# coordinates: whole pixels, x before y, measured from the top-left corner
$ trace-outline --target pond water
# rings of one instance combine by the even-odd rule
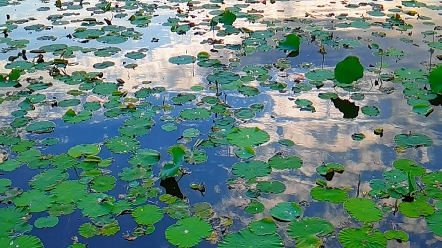
[[[442,137],[442,3],[438,1],[253,1],[210,0],[128,1],[0,1],[0,126],[0,247],[40,248],[149,247],[441,247],[442,197],[441,185]]]

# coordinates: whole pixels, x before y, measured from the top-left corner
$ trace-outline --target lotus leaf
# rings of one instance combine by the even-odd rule
[[[432,92],[436,93],[437,94],[442,94],[442,66],[438,66],[432,70],[429,76],[429,81]]]
[[[39,121],[41,122],[36,122],[32,123],[26,127],[26,131],[38,134],[44,133],[48,133],[52,132],[55,128],[55,123],[50,121]]]
[[[258,235],[262,236],[263,235],[268,235],[276,233],[277,229],[277,225],[275,223],[273,219],[269,218],[264,218],[258,221],[253,221],[248,225],[248,229],[255,234]]]
[[[0,246],[6,248],[14,248],[18,247],[23,248],[44,248],[43,244],[39,238],[38,237],[26,235],[23,235],[16,238],[11,239],[7,238],[0,238]]]
[[[70,180],[69,181],[65,181],[55,186],[55,187],[52,191],[52,192],[56,197],[56,201],[57,203],[68,204],[74,202],[74,203],[85,197],[87,193],[87,186],[78,182],[79,181]]]
[[[296,240],[297,247],[317,247],[321,245],[322,241],[318,237],[326,236],[334,231],[335,227],[329,222],[319,218],[313,217],[311,218],[306,218],[292,221],[288,227],[287,233],[291,237]],[[310,246],[308,244],[314,244]]]
[[[433,141],[428,136],[421,134],[414,134],[409,133],[411,134],[399,134],[394,137],[396,144],[402,147],[410,148],[415,147],[422,147],[420,146],[426,147],[431,146],[433,145]]]
[[[211,205],[209,203],[205,202],[200,202],[192,205],[190,209],[191,213],[197,217],[204,219],[209,219],[214,213],[214,212]]]
[[[385,236],[378,230],[367,227],[361,228],[350,228],[341,230],[338,237],[340,242],[344,248],[359,248],[363,247],[372,248],[385,248],[387,245],[387,240]]]
[[[160,155],[158,151],[150,149],[139,149],[134,152],[134,154],[129,158],[129,163],[134,166],[149,167],[156,164],[160,159]]]
[[[94,178],[91,182],[91,190],[93,190],[97,192],[105,192],[111,190],[115,187],[116,183],[116,178],[112,176],[106,175],[103,175],[95,177]]]
[[[261,213],[265,208],[263,204],[255,200],[252,200],[248,205],[247,207],[246,205],[245,212],[246,212],[250,214],[254,214]]]
[[[336,188],[332,188],[314,187],[311,191],[310,193],[313,199],[320,201],[327,201],[333,203],[341,203],[345,202],[348,198],[348,195],[346,191],[342,189]]]
[[[240,147],[251,147],[260,145],[265,143],[269,141],[270,137],[268,133],[256,127],[254,128],[244,127],[246,128],[240,128],[236,127],[232,129],[232,131],[227,136],[227,141],[228,139],[229,143]]]
[[[302,211],[301,207],[297,204],[293,202],[281,202],[276,205],[270,209],[270,215],[276,219],[282,221],[292,221],[299,217],[301,215]]]
[[[95,144],[84,144],[80,145],[77,145],[73,147],[68,150],[68,155],[69,155],[74,158],[78,158],[84,156],[93,155],[97,155],[100,151],[100,146]]]
[[[298,157],[297,156],[283,157],[280,155],[276,155],[271,158],[270,158],[268,162],[271,167],[275,169],[281,170],[286,169],[297,169],[301,167],[303,163],[303,161]]]
[[[58,217],[54,217],[50,216],[51,217],[41,217],[37,219],[34,223],[34,226],[37,228],[49,228],[53,227],[57,225],[59,221]]]
[[[49,206],[56,201],[55,197],[48,195],[44,192],[40,190],[30,190],[25,192],[19,196],[13,199],[14,204],[19,207],[28,207],[30,212],[41,212],[46,211]]]
[[[425,168],[417,164],[412,160],[406,159],[398,159],[393,162],[393,167],[402,171],[406,173],[411,173],[412,176],[420,176],[424,174],[426,170],[425,169]]]
[[[407,242],[409,239],[409,237],[407,233],[401,230],[389,230],[384,233],[385,237],[389,240],[396,240],[402,242]]]
[[[136,140],[129,137],[123,136],[118,136],[113,138],[106,141],[105,144],[106,148],[110,150],[115,153],[127,153],[136,149],[140,146],[140,143]]]
[[[180,114],[181,118],[185,119],[186,120],[197,120],[206,119],[210,117],[211,116],[211,112],[205,108],[193,108],[191,109],[186,109],[181,111]]]
[[[199,218],[195,217],[190,217],[184,219],[178,220],[177,223],[170,226],[166,229],[165,234],[167,240],[172,244],[179,247],[192,247],[198,244],[204,238],[208,237],[211,233],[212,228],[210,224],[203,220]]]
[[[29,184],[32,188],[42,190],[50,190],[53,188],[62,181],[66,180],[69,177],[68,173],[58,169],[51,169],[34,176],[29,182]]]
[[[97,227],[89,223],[83,223],[79,228],[79,233],[82,237],[86,238],[90,238],[95,236],[98,235],[98,231],[99,231]]]
[[[263,235],[261,236],[255,234],[248,229],[244,229],[236,233],[228,234],[219,244],[219,248],[241,247],[256,248],[267,248],[284,247],[284,244],[281,238],[278,234]]]
[[[262,177],[267,175],[271,173],[271,168],[267,163],[260,161],[256,161],[252,160],[250,161],[242,162],[238,162],[233,165],[232,167],[232,171],[235,175],[243,178],[250,179],[258,177]]]
[[[263,193],[272,193],[277,194],[282,193],[285,191],[286,187],[283,182],[277,181],[260,181],[255,188]]]
[[[152,205],[144,205],[146,206],[141,206],[134,209],[132,213],[132,216],[137,223],[141,225],[152,225],[158,222],[163,218],[163,214],[161,210],[156,206]]]
[[[382,219],[382,210],[378,209],[376,205],[373,201],[369,199],[359,198],[353,198],[348,200],[344,203],[344,207],[346,211],[350,214],[350,216],[359,221],[364,222],[373,222],[378,221]]]
[[[278,48],[281,50],[294,51],[299,51],[300,49],[300,37],[295,34],[290,34],[285,37],[285,40],[279,42]]]
[[[434,207],[425,202],[421,200],[415,200],[417,201],[409,202],[401,202],[399,205],[398,210],[403,214],[408,217],[413,218],[418,218],[422,216],[429,216],[433,214],[435,212]]]
[[[363,77],[363,73],[364,69],[360,62],[358,57],[354,56],[348,56],[343,60],[336,65],[334,72],[336,80],[340,83],[345,84],[350,84],[358,80]]]

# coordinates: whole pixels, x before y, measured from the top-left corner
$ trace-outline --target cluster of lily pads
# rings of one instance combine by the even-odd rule
[[[111,236],[128,231],[123,237],[129,241],[154,233],[155,227],[166,215],[177,221],[165,230],[164,237],[170,244],[180,247],[193,247],[205,240],[221,247],[282,247],[287,243],[295,243],[297,247],[319,247],[336,237],[344,247],[386,247],[388,239],[406,243],[410,237],[405,231],[392,229],[381,232],[374,224],[397,212],[409,218],[424,218],[430,231],[442,237],[441,190],[442,173],[428,171],[413,160],[401,158],[394,160],[391,170],[382,173],[383,178],[370,181],[370,191],[361,193],[357,188],[357,198],[348,197],[351,189],[328,186],[336,173],[346,173],[345,165],[328,161],[315,169],[320,177],[310,192],[312,200],[326,204],[341,204],[352,220],[352,227],[336,227],[327,220],[314,216],[305,216],[306,203],[290,201],[278,203],[266,211],[262,200],[285,192],[287,187],[284,181],[271,179],[272,172],[292,174],[305,165],[301,156],[287,156],[279,152],[266,161],[258,159],[259,146],[271,143],[271,134],[253,124],[254,118],[265,112],[266,105],[258,100],[246,106],[234,106],[223,97],[238,93],[238,98],[258,98],[268,92],[290,93],[293,104],[307,115],[314,115],[316,110],[312,100],[304,98],[304,93],[317,90],[319,99],[330,102],[347,118],[356,118],[360,110],[368,119],[381,115],[381,108],[373,105],[356,105],[365,98],[362,88],[366,81],[373,80],[373,87],[386,96],[394,90],[389,84],[402,85],[404,97],[415,113],[428,117],[437,107],[431,103],[442,95],[442,66],[437,64],[432,54],[442,49],[442,40],[436,35],[441,28],[427,18],[406,8],[424,8],[441,11],[442,7],[414,1],[403,1],[401,8],[384,10],[380,4],[370,4],[369,17],[331,16],[335,22],[334,27],[325,27],[310,14],[305,18],[294,17],[281,20],[267,20],[264,12],[253,8],[254,1],[226,6],[223,1],[213,0],[206,2],[173,0],[175,7],[165,4],[148,4],[133,0],[112,2],[100,1],[94,5],[81,1],[66,2],[58,0],[48,6],[39,7],[37,11],[59,10],[61,14],[48,15],[46,24],[41,20],[8,18],[3,25],[2,52],[11,55],[0,78],[0,88],[6,92],[0,99],[0,104],[16,103],[17,110],[11,111],[7,124],[1,128],[0,144],[8,156],[0,162],[0,247],[44,248],[41,240],[32,234],[33,228],[57,228],[60,219],[77,211],[89,220],[80,226],[70,248],[86,247],[87,240],[96,236]],[[180,93],[170,92],[163,86],[149,87],[147,80],[139,83],[142,87],[132,91],[124,89],[125,81],[117,77],[114,82],[105,75],[106,70],[116,66],[112,56],[122,55],[133,62],[123,65],[126,70],[137,70],[138,64],[132,61],[145,59],[148,48],[126,51],[117,45],[142,38],[158,11],[175,8],[178,12],[161,25],[170,27],[170,32],[183,35],[198,31],[212,47],[211,52],[202,51],[195,55],[184,54],[172,57],[168,61],[175,66],[194,64],[202,68],[212,68],[202,83]],[[268,215],[242,226],[228,215],[218,215],[209,202],[195,202],[180,193],[165,192],[159,187],[171,181],[176,184],[184,177],[191,177],[192,165],[206,163],[214,147],[231,146],[239,160],[230,167],[234,177],[227,180],[227,188],[241,191],[247,198],[244,215]],[[432,30],[423,32],[429,50],[430,62],[423,68],[398,68],[390,71],[388,62],[406,56],[405,52],[392,47],[385,48],[369,39],[343,39],[334,37],[335,30],[381,28],[395,32],[410,32],[414,27],[402,16],[415,16]],[[94,118],[124,120],[115,137],[108,138],[99,143],[76,144],[60,154],[47,154],[44,148],[59,145],[60,139],[51,135],[62,120],[67,125],[87,122]],[[334,65],[324,68],[327,49],[356,49],[364,42],[380,62],[365,67],[362,59],[354,55],[343,57]],[[433,146],[433,141],[427,135],[404,130],[394,136],[397,151]],[[33,47],[29,40],[16,37],[14,30],[21,28],[34,34],[58,28],[67,27],[69,39],[79,44],[72,45],[57,41],[58,37],[45,35],[35,38],[46,45]],[[152,131],[178,133],[177,144],[168,147],[167,154],[162,154],[159,147],[140,148]],[[301,57],[304,45],[317,44],[320,67],[307,63],[300,64],[305,74],[293,74],[292,59]],[[268,64],[242,64],[240,59],[260,52],[280,52],[284,57]],[[70,60],[92,55],[104,59],[93,65],[93,70],[65,72],[77,65]],[[28,189],[16,188],[8,174],[24,170],[33,173]],[[43,120],[30,115],[37,109],[53,110],[62,110],[61,120]],[[63,100],[48,97],[47,93],[56,83],[76,88],[66,91]],[[137,225],[131,230],[120,230],[120,215],[130,215]],[[191,15],[207,10],[209,18],[198,24],[189,21]],[[296,143],[289,139],[277,139],[276,147],[294,149]],[[239,25],[240,21],[267,25],[267,29],[253,30]],[[223,42],[219,39],[240,34],[244,36],[239,44]],[[102,148],[114,155],[127,154],[125,162],[103,156]],[[209,126],[210,130],[205,133],[193,126],[181,131],[183,123]],[[205,184],[192,182],[188,188],[205,193]],[[235,56],[225,62],[218,51],[232,52]],[[49,72],[51,81],[27,75]],[[351,139],[364,142],[365,133],[354,133]],[[395,199],[395,205],[380,205],[381,199]],[[373,31],[371,35],[379,39],[388,35],[382,31]],[[127,185],[127,192],[114,192],[118,185]],[[339,95],[338,88],[350,94],[349,100]],[[75,11],[93,13],[92,17],[78,16]],[[404,36],[399,40],[409,44],[415,42]],[[346,3],[348,9],[366,6]],[[127,21],[130,27],[112,24]],[[157,102],[166,95],[171,95],[170,99]],[[375,129],[374,134],[382,135],[382,129]],[[0,1],[0,6],[6,6],[8,1]],[[73,29],[69,25],[74,23],[80,26]],[[91,95],[96,100],[86,101]],[[228,229],[243,228],[234,232]]]

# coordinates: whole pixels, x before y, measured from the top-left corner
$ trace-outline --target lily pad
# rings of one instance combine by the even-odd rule
[[[372,200],[363,198],[352,198],[345,202],[344,205],[345,210],[350,214],[350,216],[361,222],[373,222],[378,221],[382,219],[382,210],[378,209],[376,205]]]
[[[301,207],[296,203],[292,202],[280,202],[275,206],[270,209],[270,215],[274,218],[280,221],[292,221],[299,217],[301,215],[302,211]]]
[[[137,223],[141,225],[152,225],[158,222],[163,218],[163,214],[161,210],[156,206],[152,205],[146,205],[144,206],[136,207],[132,213],[132,216]]]
[[[236,233],[229,234],[219,243],[218,247],[221,248],[242,247],[255,248],[269,248],[284,247],[284,244],[281,238],[278,234],[262,235],[257,235],[252,232],[248,229],[244,229]]]
[[[266,132],[256,127],[255,128],[251,128],[247,127],[243,128],[236,127],[232,129],[232,130],[227,136],[227,140],[228,140],[230,144],[235,145],[241,147],[252,147],[260,145],[265,143],[269,141],[270,139],[270,135]]]
[[[360,62],[358,57],[354,56],[348,56],[337,64],[334,71],[335,77],[338,82],[344,84],[350,84],[358,80],[363,77],[363,73],[364,69]]]
[[[260,161],[251,160],[251,161],[242,162],[238,162],[233,165],[232,167],[232,171],[235,175],[243,178],[250,179],[258,177],[262,177],[267,175],[271,173],[271,167],[267,163]]]
[[[378,230],[367,227],[361,228],[352,228],[344,229],[340,232],[338,237],[340,242],[344,248],[358,248],[362,247],[377,248],[385,248],[387,245],[387,240],[385,236]]]
[[[200,243],[202,239],[208,237],[211,233],[212,229],[211,225],[204,220],[196,217],[191,217],[179,220],[174,224],[168,227],[165,232],[165,236],[168,241],[172,244],[179,247],[192,247]]]
[[[423,134],[420,134],[411,133],[407,134],[399,134],[394,137],[394,139],[397,145],[403,147],[409,148],[416,147],[421,147],[421,146],[425,147],[432,146],[433,142],[431,138]]]
[[[248,229],[252,232],[257,235],[268,235],[276,233],[277,229],[277,225],[275,223],[273,219],[269,218],[264,218],[258,221],[253,221],[248,225]]]
[[[341,203],[345,202],[348,198],[348,194],[345,190],[337,188],[332,188],[314,187],[311,191],[310,193],[313,199],[320,201],[325,201],[333,203]]]

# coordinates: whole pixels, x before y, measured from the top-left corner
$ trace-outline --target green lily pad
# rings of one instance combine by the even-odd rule
[[[296,203],[292,202],[281,202],[276,205],[270,209],[270,215],[274,218],[280,221],[292,221],[299,217],[301,215],[302,211],[301,207]]]
[[[98,235],[98,228],[90,223],[83,223],[79,228],[79,233],[82,237],[87,238],[91,238],[97,235]]]
[[[426,147],[431,146],[433,145],[433,141],[428,136],[421,134],[414,134],[409,133],[411,134],[399,134],[394,137],[394,139],[397,145],[408,148],[415,147],[422,147],[420,146]]]
[[[334,72],[336,80],[340,83],[345,84],[350,84],[358,80],[363,77],[363,73],[364,69],[360,62],[358,57],[354,56],[348,56],[343,60],[336,65]]]
[[[286,139],[282,139],[278,141],[279,144],[290,147],[294,146],[295,144],[292,140]]]
[[[106,175],[103,175],[95,177],[94,178],[91,182],[91,189],[95,191],[96,192],[105,192],[111,190],[115,187],[116,183],[116,178],[112,176]]]
[[[47,133],[48,133],[52,132],[55,128],[56,124],[54,122],[48,121],[39,121],[41,122],[36,122],[32,123],[26,127],[26,131],[38,134]]]
[[[49,228],[53,227],[57,225],[59,221],[58,217],[54,217],[51,216],[47,217],[41,217],[37,219],[34,223],[34,226],[37,228]]]
[[[5,237],[0,239],[0,243],[1,247],[10,248],[18,247],[23,248],[44,248],[44,246],[40,239],[38,237],[26,235],[23,235],[16,238],[12,239],[10,239]]]
[[[287,232],[289,236],[296,240],[297,247],[317,247],[317,245],[309,246],[307,243],[322,244],[322,242],[319,238],[327,235],[333,232],[335,228],[331,223],[325,220],[318,218],[315,217],[311,218],[307,218],[296,220],[291,222],[288,228]]]
[[[189,55],[179,55],[181,56],[177,56],[169,58],[169,62],[173,64],[181,65],[184,64],[190,64],[195,62],[196,61],[196,57]]]
[[[252,232],[248,229],[244,229],[236,233],[229,234],[219,243],[218,247],[221,248],[242,247],[255,248],[269,248],[284,247],[284,244],[281,238],[278,234],[262,235],[257,235]]]
[[[412,160],[408,159],[398,159],[393,162],[393,167],[402,171],[408,174],[409,172],[414,177],[423,175],[426,171],[426,170],[424,167],[417,164]]]
[[[245,212],[249,213],[250,214],[254,214],[261,213],[265,208],[263,204],[255,200],[252,200],[245,208]]]
[[[197,120],[206,119],[210,117],[212,113],[208,110],[205,108],[194,108],[192,109],[186,109],[181,111],[180,114],[181,118],[185,119],[186,120]]]
[[[269,159],[268,163],[272,168],[280,170],[287,169],[296,169],[300,168],[303,164],[303,160],[296,156],[284,157],[278,154]]]
[[[337,188],[314,187],[311,191],[310,193],[313,199],[320,201],[325,201],[333,203],[341,203],[345,202],[348,198],[348,194],[345,190]]]
[[[442,94],[442,66],[438,66],[432,70],[429,76],[429,81],[432,92],[436,93],[437,94]]]
[[[34,176],[29,182],[30,186],[35,189],[44,190],[49,190],[53,188],[62,181],[66,180],[69,177],[68,173],[58,169],[51,169]]]
[[[434,207],[425,202],[420,200],[415,200],[417,201],[409,202],[401,202],[399,205],[398,210],[403,214],[408,217],[413,218],[418,218],[422,216],[429,216],[433,214],[435,212]]]
[[[279,41],[278,47],[280,50],[293,51],[299,51],[300,47],[300,37],[295,34],[290,34],[285,37],[285,40],[281,41]]]
[[[74,203],[85,197],[87,193],[87,186],[75,180],[68,180],[70,181],[65,181],[59,184],[51,191],[56,197],[56,201],[57,203],[68,204],[74,202]]]
[[[196,217],[191,217],[179,220],[174,224],[168,227],[165,232],[165,236],[168,241],[172,244],[179,247],[192,247],[200,243],[202,239],[207,237],[211,234],[212,230],[211,225],[204,220]]]
[[[361,228],[350,228],[341,230],[338,237],[340,242],[344,248],[358,248],[362,247],[379,248],[385,248],[387,245],[387,240],[385,236],[378,230],[367,227]]]
[[[378,209],[376,205],[372,200],[363,198],[352,198],[345,202],[344,205],[345,210],[350,214],[350,216],[361,222],[373,222],[378,221],[382,219],[382,210]]]
[[[256,189],[263,193],[271,193],[278,194],[284,192],[286,188],[285,184],[279,181],[261,181],[257,183]]]
[[[405,232],[401,230],[389,230],[384,233],[385,237],[389,240],[395,240],[401,242],[407,242],[409,239],[409,235]]]
[[[46,211],[50,204],[55,202],[55,198],[52,196],[48,195],[44,192],[40,190],[29,190],[17,197],[13,200],[15,205],[19,207],[28,207],[30,212],[41,212]]]
[[[235,145],[241,147],[252,147],[260,145],[265,143],[269,141],[270,139],[270,135],[266,132],[256,127],[255,128],[251,128],[247,127],[243,128],[236,127],[232,129],[232,131],[227,135],[227,139],[230,144]]]
[[[234,164],[233,163],[232,170],[233,174],[240,177],[248,179],[265,176],[271,173],[271,168],[267,163],[260,161],[251,160],[251,161],[242,162],[238,162]]]
[[[132,216],[137,223],[141,225],[152,225],[158,222],[163,218],[163,214],[161,210],[156,206],[152,205],[146,205],[144,206],[136,207],[132,213]]]
[[[140,143],[136,140],[132,138],[125,136],[118,136],[113,138],[106,141],[105,144],[106,148],[110,150],[115,153],[127,153],[131,151],[136,150],[140,145]]]
[[[100,151],[101,150],[99,145],[93,144],[83,144],[81,145],[77,145],[73,147],[71,147],[68,151],[68,155],[69,155],[74,158],[78,158],[84,156],[93,155],[93,156],[98,154]]]
[[[440,225],[440,224],[442,220],[442,212],[438,211],[431,215],[426,217],[425,219],[429,230],[433,232],[434,234],[438,236],[442,236],[442,225]]]
[[[248,225],[248,229],[255,234],[258,235],[262,236],[263,235],[268,235],[276,233],[277,229],[277,225],[275,223],[273,219],[269,218],[264,218],[258,221],[253,221]]]
[[[368,116],[378,116],[380,113],[380,111],[378,107],[374,106],[365,106],[361,108],[363,114],[364,114]]]

